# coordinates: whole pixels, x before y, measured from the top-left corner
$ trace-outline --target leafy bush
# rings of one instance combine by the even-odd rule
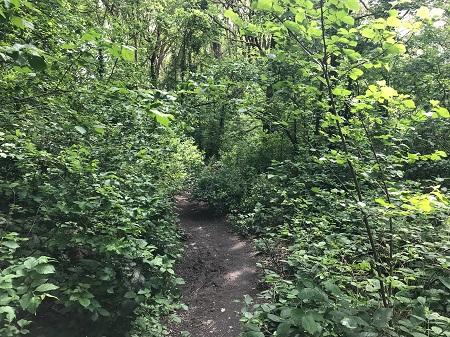
[[[45,1],[5,0],[0,2],[0,261],[0,336],[59,336],[63,327],[68,336],[163,336],[166,332],[161,322],[181,307],[173,265],[181,253],[172,196],[181,189],[193,189],[193,196],[230,215],[230,222],[245,235],[252,236],[263,257],[267,288],[255,305],[248,296],[244,312],[245,336],[414,336],[449,336],[449,157],[449,12],[444,0],[415,1],[299,0],[253,0],[243,5],[238,1],[130,0],[86,1],[49,0]],[[203,167],[197,145],[208,161]]]
[[[240,205],[244,197],[259,178],[259,173],[264,172],[270,165],[273,159],[277,157],[278,150],[283,141],[278,137],[268,136],[262,133],[238,140],[237,143],[227,146],[223,146],[225,150],[221,153],[219,158],[211,158],[203,170],[196,174],[193,189],[192,197],[197,200],[201,200],[207,202],[216,210],[220,212],[226,212]]]
[[[70,316],[74,324],[81,319],[93,322],[84,326],[71,326],[72,334],[111,334],[107,331],[127,331],[129,320],[136,314],[158,318],[180,305],[172,299],[177,296],[176,285],[181,281],[174,275],[173,264],[181,253],[171,199],[174,192],[179,191],[192,171],[201,163],[201,157],[191,142],[180,138],[172,131],[155,123],[153,115],[145,112],[144,106],[137,103],[145,97],[148,104],[159,105],[161,109],[176,109],[174,105],[153,90],[138,91],[97,87],[95,99],[88,91],[81,91],[64,105],[53,106],[51,101],[45,112],[35,109],[3,115],[0,123],[7,126],[0,135],[0,194],[1,198],[0,219],[4,225],[1,233],[1,286],[5,291],[1,297],[2,335],[12,336],[30,329],[35,335],[58,335],[58,326]],[[156,319],[152,324],[154,336],[160,336],[162,329]],[[149,331],[136,329],[148,336]]]
[[[358,1],[296,1],[254,0],[250,12],[237,6],[227,8],[223,15],[237,26],[244,41],[257,43],[265,62],[259,63],[258,78],[240,94],[232,117],[220,124],[230,123],[236,131],[221,136],[221,159],[220,174],[208,173],[217,189],[209,194],[227,202],[228,198],[238,201],[231,204],[230,222],[243,233],[254,237],[257,248],[264,253],[265,280],[268,287],[254,303],[248,296],[242,320],[245,324],[244,337],[282,336],[286,337],[305,336],[449,336],[449,230],[448,161],[449,139],[445,135],[448,131],[449,119],[447,87],[449,75],[442,75],[441,69],[448,69],[448,50],[430,45],[442,46],[448,38],[448,10],[439,8],[441,1],[431,1],[430,7],[414,2],[375,2],[369,5]],[[252,134],[289,145],[286,157],[269,156],[278,161],[254,171],[259,177],[246,178],[246,173],[256,166],[248,165],[249,149],[254,146],[251,135],[242,136],[243,130],[255,130]],[[245,192],[238,195],[232,187],[238,181],[245,181]],[[266,35],[270,36],[270,47],[265,48]],[[431,70],[436,61],[437,74]],[[237,144],[239,151],[229,144]],[[274,153],[280,154],[286,146]]]
[[[351,336],[402,335],[406,333],[419,336],[423,334],[437,336],[448,330],[450,322],[448,318],[447,297],[449,288],[448,267],[450,262],[445,252],[448,247],[449,230],[448,223],[449,206],[439,202],[431,212],[425,212],[418,208],[409,212],[395,222],[400,230],[395,238],[400,247],[395,256],[395,266],[398,270],[389,282],[393,308],[380,307],[380,280],[371,276],[371,249],[364,231],[359,224],[358,208],[338,185],[332,186],[333,178],[324,180],[325,176],[313,173],[318,171],[304,165],[285,161],[269,170],[244,203],[246,210],[236,211],[230,218],[236,227],[257,236],[255,243],[260,251],[264,252],[266,257],[262,265],[265,271],[265,280],[270,288],[262,293],[256,305],[248,298],[243,320],[247,327],[246,336],[262,336],[261,332],[276,331],[279,336],[289,336],[304,332],[310,335],[340,335]],[[384,219],[383,211],[377,210],[376,202],[370,208],[374,218]],[[385,231],[380,220],[377,233]],[[387,242],[380,241],[377,246],[380,250]]]

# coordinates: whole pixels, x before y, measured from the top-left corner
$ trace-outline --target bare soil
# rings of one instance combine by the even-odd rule
[[[258,279],[255,254],[250,243],[242,239],[231,231],[224,218],[215,216],[203,205],[189,202],[186,197],[179,197],[177,203],[179,210],[181,224],[185,238],[185,253],[183,259],[176,268],[177,273],[187,282],[182,288],[183,302],[188,305],[189,310],[179,313],[182,323],[170,327],[170,337],[181,337],[183,331],[189,332],[191,337],[204,337],[208,336],[223,337],[238,337],[241,331],[239,319],[244,295],[248,294],[254,296],[257,292]]]

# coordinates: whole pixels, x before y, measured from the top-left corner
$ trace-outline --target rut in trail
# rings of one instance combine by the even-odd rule
[[[191,337],[204,337],[208,336],[221,337],[238,337],[241,332],[239,318],[239,313],[243,305],[242,301],[244,294],[255,295],[258,281],[255,253],[248,242],[241,239],[231,231],[224,219],[215,217],[204,207],[187,201],[186,197],[178,197],[178,203],[181,225],[186,235],[184,258],[177,267],[177,272],[186,282],[182,289],[183,297],[183,302],[189,306],[189,310],[179,313],[182,320],[181,324],[172,326],[169,337],[180,337],[183,330],[189,332]]]

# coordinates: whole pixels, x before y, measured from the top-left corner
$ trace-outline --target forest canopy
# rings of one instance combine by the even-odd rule
[[[187,310],[178,291],[183,281],[173,269],[184,253],[173,196],[188,192],[193,199],[207,203],[217,214],[224,214],[235,231],[252,240],[261,257],[259,266],[264,287],[256,299],[246,296],[242,313],[243,337],[345,336],[352,337],[400,336],[425,337],[450,336],[450,160],[450,48],[449,1],[442,0],[117,0],[3,0],[0,9],[0,336],[85,336],[165,336],[168,322],[179,322],[178,310]]]

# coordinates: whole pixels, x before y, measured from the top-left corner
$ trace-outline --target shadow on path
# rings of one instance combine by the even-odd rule
[[[177,274],[183,278],[186,283],[182,288],[183,302],[189,306],[189,311],[179,313],[182,321],[178,326],[172,325],[169,337],[181,337],[181,331],[188,331],[191,337],[204,337],[208,336],[221,337],[238,337],[240,332],[239,313],[242,306],[242,299],[245,294],[255,295],[258,280],[255,254],[250,244],[233,233],[223,218],[217,218],[202,205],[191,203],[184,197],[177,197],[177,203],[182,227],[186,237],[184,258],[176,268]],[[235,301],[240,299],[240,303]]]

